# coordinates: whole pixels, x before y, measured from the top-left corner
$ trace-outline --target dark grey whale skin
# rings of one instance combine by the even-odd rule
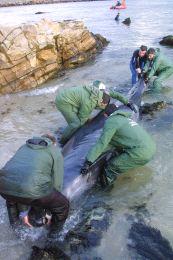
[[[100,135],[102,129],[107,118],[105,115],[108,112],[110,114],[117,110],[116,106],[113,104],[109,104],[105,111],[100,112],[98,115],[89,122],[88,122],[75,132],[67,143],[63,147],[62,151],[64,158],[64,189],[78,176],[80,175],[80,170],[85,160],[87,154],[90,149],[96,142]],[[132,91],[129,99],[135,106],[138,112],[141,104],[142,95],[145,90],[146,86],[142,78],[135,86]],[[101,166],[105,162],[107,157],[109,158],[111,152],[109,152],[97,159],[93,166],[92,164],[91,171],[95,171],[94,175],[96,179]],[[132,111],[127,106],[121,105],[118,109],[124,108],[128,111]],[[137,119],[140,113],[136,113],[135,118]]]
[[[92,197],[89,196],[90,203],[83,206],[81,213],[81,221],[74,229],[69,231],[64,242],[70,246],[71,255],[75,254],[79,257],[81,254],[81,259],[91,259],[86,257],[85,252],[86,249],[98,245],[103,235],[100,229],[101,226],[104,231],[107,228],[111,220],[112,209],[106,205],[98,203],[97,196]],[[137,217],[138,221],[132,217],[128,238],[129,238],[128,243],[129,253],[132,253],[132,259],[139,259],[143,260],[147,259],[152,260],[162,260],[166,259],[170,260],[173,259],[173,251],[168,240],[161,235],[160,231],[146,224],[143,220],[144,214],[142,209],[141,217]],[[65,161],[65,173],[64,188],[80,174],[81,165],[82,166],[88,151],[96,141],[107,118],[105,115],[106,110],[98,114],[92,121],[84,125],[82,128],[78,129],[62,149]],[[63,251],[57,247],[46,247],[42,249],[34,246],[30,260],[47,259],[71,259],[71,257],[67,256]],[[145,85],[143,81],[139,81],[130,98],[130,100],[136,105],[136,109],[140,107],[142,95],[145,89]],[[108,160],[112,153],[112,151],[102,155],[91,167],[92,177],[97,178],[100,170],[106,160]],[[96,210],[96,218],[100,211],[103,212],[101,222],[94,219],[88,220],[88,216],[94,215],[90,213],[94,210]],[[110,103],[109,108],[110,111],[115,112],[116,107]],[[88,231],[89,224],[92,232]],[[140,210],[136,209],[134,210],[138,212]],[[95,201],[92,203],[92,199]],[[95,259],[101,259],[100,257]]]
[[[75,132],[67,143],[63,146],[62,151],[64,158],[64,183],[63,192],[80,174],[80,170],[85,160],[88,150],[94,145],[96,141],[99,137],[102,129],[107,118],[106,113],[109,114],[113,113],[117,108],[114,104],[110,104],[104,111],[102,111],[97,115],[89,122],[88,122]],[[102,155],[94,162],[90,168],[91,175],[88,181],[94,183],[96,180],[98,175],[106,161],[112,156],[112,151],[108,151],[107,153]],[[142,95],[145,89],[145,85],[143,80],[141,79],[135,86],[132,90],[129,100],[135,104],[138,111],[141,103]],[[37,226],[37,221],[35,220],[41,218],[45,213],[39,209],[38,210],[35,208],[32,215],[30,218],[33,222],[34,226]],[[127,106],[122,105],[119,108],[125,107],[130,110]],[[139,113],[138,112],[136,116],[137,118]]]

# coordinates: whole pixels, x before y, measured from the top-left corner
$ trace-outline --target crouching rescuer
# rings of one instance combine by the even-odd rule
[[[151,137],[143,128],[130,118],[131,114],[126,108],[121,110],[116,110],[106,121],[101,135],[97,142],[89,152],[88,152],[86,160],[81,170],[81,174],[87,174],[92,163],[96,161],[99,156],[106,152],[110,150],[116,150],[116,155],[114,154],[104,167],[103,173],[104,179],[104,185],[112,185],[117,176],[131,169],[144,165],[150,161],[155,153],[156,149],[155,144]]]
[[[100,81],[96,79],[91,85],[85,86],[74,87],[60,90],[57,96],[55,101],[57,109],[62,113],[68,124],[64,131],[62,136],[61,143],[64,144],[69,140],[71,136],[76,130],[87,122],[90,118],[90,116],[94,109],[104,110],[109,103],[111,97],[127,105],[132,109],[134,109],[133,104],[129,103],[128,100],[119,93],[115,91],[106,90],[106,86]]]
[[[43,208],[51,212],[52,216],[50,228],[50,235],[58,232],[62,227],[68,215],[69,207],[69,203],[66,197],[60,193],[62,187],[64,170],[63,167],[63,158],[59,148],[57,146],[55,137],[49,135],[45,135],[40,137],[35,137],[26,141],[26,145],[25,143],[6,164],[0,171],[0,194],[6,201],[10,222],[13,225],[18,219],[19,209],[16,205],[20,205]],[[28,211],[24,211],[22,216],[24,223],[30,226],[28,215]]]
[[[150,48],[147,53],[148,57],[147,61],[143,69],[143,73],[145,78],[145,82],[147,83],[149,82],[151,86],[151,90],[156,92],[160,92],[163,86],[163,82],[173,75],[173,65],[171,61],[160,52],[160,49],[158,49]]]

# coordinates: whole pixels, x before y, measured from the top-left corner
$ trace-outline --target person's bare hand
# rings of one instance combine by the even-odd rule
[[[51,219],[47,219],[47,221],[46,225],[49,226],[51,225]]]
[[[89,118],[87,121],[87,123],[90,123],[92,120],[92,118]]]
[[[141,69],[139,68],[137,68],[136,71],[138,74],[141,74]]]
[[[34,227],[30,224],[29,220],[28,215],[22,218],[22,222],[26,225],[30,227]]]

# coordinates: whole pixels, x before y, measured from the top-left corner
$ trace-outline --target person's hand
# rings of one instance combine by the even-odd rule
[[[88,118],[87,123],[90,123],[92,120],[92,118]]]
[[[104,112],[104,114],[105,118],[106,116],[110,116],[113,112],[117,110],[117,108],[115,104],[109,104],[106,108]]]
[[[81,176],[82,174],[83,176],[87,174],[92,163],[88,161],[86,161],[81,169],[80,174],[81,172]]]
[[[136,113],[138,112],[135,107],[135,106],[132,102],[128,102],[127,105],[130,109]]]
[[[34,227],[30,224],[29,219],[27,214],[26,216],[22,218],[22,222],[26,225],[30,227]]]
[[[149,80],[148,77],[145,77],[144,81],[146,85],[147,83],[148,85]]]
[[[149,80],[147,73],[143,71],[142,74],[145,84],[148,84]]]
[[[139,68],[137,68],[136,71],[138,74],[141,74],[141,69]]]
[[[52,215],[49,214],[47,212],[45,216],[46,222],[45,224],[48,226],[52,225],[51,224]]]
[[[139,73],[138,75],[138,79],[141,79],[142,77],[142,73]]]

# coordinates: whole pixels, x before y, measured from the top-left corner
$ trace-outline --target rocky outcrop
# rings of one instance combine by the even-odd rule
[[[46,247],[42,249],[36,246],[33,246],[32,251],[32,253],[29,259],[30,260],[70,260],[71,258],[66,255],[63,251],[56,246],[57,247]]]
[[[1,0],[0,3],[0,7],[17,6],[23,5],[27,5],[44,4],[52,4],[56,3],[71,2],[78,2],[89,1],[87,0]],[[92,1],[100,1],[98,0],[89,0]]]
[[[146,103],[140,107],[140,113],[143,114],[148,114],[153,115],[155,111],[162,111],[160,110],[164,109],[168,107],[168,104],[164,101],[157,101],[159,102],[150,103]]]
[[[173,46],[173,35],[169,35],[165,37],[163,37],[163,38],[159,43],[163,45],[172,46]]]
[[[43,260],[41,259],[50,260],[54,260],[59,259],[57,260],[80,259],[93,259],[102,260],[99,256],[95,257],[90,255],[88,251],[87,252],[87,258],[86,255],[86,250],[90,250],[100,245],[105,232],[106,232],[112,220],[113,213],[113,209],[108,205],[96,198],[92,198],[88,197],[88,204],[83,205],[82,211],[78,211],[78,219],[79,221],[73,229],[69,230],[64,239],[59,244],[59,240],[56,240],[56,244],[52,239],[50,248],[50,244],[44,248],[41,248],[34,246],[29,260]]]
[[[150,226],[144,222],[134,222],[131,227],[129,231],[129,233],[128,248],[136,253],[135,256],[130,259],[149,259],[153,260],[155,259],[159,260],[165,259],[169,260],[173,259],[173,250],[170,243],[166,238],[162,236],[161,231],[156,228]]]
[[[122,23],[126,25],[130,25],[131,24],[131,20],[129,16],[128,18],[125,19]]]
[[[10,93],[37,87],[52,77],[57,76],[60,71],[69,68],[74,68],[94,57],[98,51],[102,49],[107,43],[106,39],[99,35],[95,35],[89,32],[82,22],[78,21],[73,21],[55,22],[43,19],[38,23],[29,25],[25,24],[19,27],[0,27],[0,94]]]
[[[0,3],[0,5],[1,7],[6,6],[12,6],[23,5],[36,4],[40,4],[45,3],[43,4],[49,3],[53,3],[58,1],[56,0],[1,0]]]

